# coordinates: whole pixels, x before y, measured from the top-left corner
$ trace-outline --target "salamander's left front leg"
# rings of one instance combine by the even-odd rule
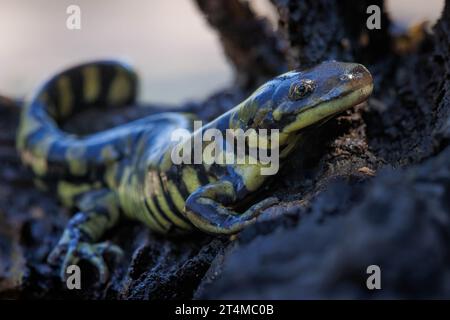
[[[206,185],[200,188],[189,196],[186,202],[185,209],[186,216],[196,227],[205,232],[217,234],[230,234],[237,233],[245,227],[255,222],[256,218],[262,211],[278,202],[278,198],[272,197],[268,198],[252,206],[242,214],[229,209],[225,206],[235,204],[238,199],[234,187],[232,183],[228,181],[220,181]]]
[[[104,233],[107,230],[112,227],[117,223],[119,216],[119,210],[115,194],[108,190],[97,190],[86,193],[79,202],[78,206],[80,210],[75,216],[71,218],[60,240],[57,245],[48,257],[48,260],[51,264],[60,265],[60,277],[64,280],[66,276],[66,270],[69,265],[76,264],[81,260],[87,261],[97,268],[101,284],[105,283],[109,276],[108,268],[104,260],[104,254],[110,254],[118,258],[123,254],[119,247],[108,242],[96,243]]]

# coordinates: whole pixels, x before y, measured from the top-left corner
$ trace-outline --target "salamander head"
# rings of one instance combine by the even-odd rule
[[[332,117],[368,99],[373,90],[373,82],[371,74],[364,66],[354,63],[347,63],[332,61],[326,61],[308,70],[288,72],[268,82],[258,89],[246,102],[238,113],[240,121],[249,121],[246,127],[276,129],[284,133],[296,132],[304,128]]]

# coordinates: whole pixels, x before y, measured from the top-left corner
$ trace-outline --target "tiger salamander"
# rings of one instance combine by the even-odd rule
[[[144,222],[151,230],[165,234],[199,230],[212,234],[232,234],[253,223],[260,212],[277,202],[276,198],[269,198],[255,204],[242,213],[235,212],[236,206],[261,187],[270,176],[261,174],[261,163],[245,164],[173,164],[171,151],[182,142],[174,142],[170,135],[174,130],[182,128],[192,133],[192,137],[212,128],[224,133],[226,129],[278,129],[281,165],[292,151],[302,129],[330,118],[368,99],[373,89],[372,77],[367,69],[359,64],[328,61],[306,70],[285,73],[265,83],[243,102],[196,131],[192,131],[194,116],[181,113],[160,113],[103,131],[81,136],[64,132],[60,127],[76,113],[92,107],[118,107],[134,103],[137,90],[137,75],[128,65],[115,61],[98,61],[73,67],[54,76],[39,88],[23,109],[17,136],[17,146],[24,164],[33,170],[37,186],[56,194],[65,206],[78,210],[70,220],[58,243],[49,256],[49,262],[60,266],[60,274],[64,279],[66,267],[83,259],[93,264],[98,271],[100,282],[108,280],[108,269],[104,259],[104,253],[121,254],[120,248],[108,242],[99,242],[106,231],[117,224],[121,215]]]

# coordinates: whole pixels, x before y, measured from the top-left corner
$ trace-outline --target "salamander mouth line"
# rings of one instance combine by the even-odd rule
[[[288,125],[283,130],[284,133],[290,133],[302,129],[348,109],[365,101],[370,95],[373,89],[373,84],[371,83],[338,98],[333,100],[324,102],[301,111],[296,117],[295,121]]]

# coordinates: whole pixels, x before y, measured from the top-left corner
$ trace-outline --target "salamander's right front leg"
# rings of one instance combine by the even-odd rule
[[[112,227],[117,223],[119,216],[119,211],[116,198],[114,194],[107,190],[97,190],[85,194],[79,203],[80,210],[70,221],[57,245],[51,253],[48,258],[49,263],[60,266],[60,276],[63,281],[65,280],[67,267],[71,265],[76,264],[81,260],[85,260],[95,266],[98,271],[100,282],[105,283],[109,277],[108,269],[104,259],[104,254],[111,254],[117,258],[121,258],[122,252],[119,247],[108,242],[95,243],[103,235],[105,231]]]
[[[232,183],[228,181],[217,181],[217,182],[209,184],[200,188],[189,196],[186,202],[185,213],[187,217],[196,227],[205,232],[217,234],[230,234],[237,233],[245,227],[255,222],[256,218],[262,211],[278,202],[278,199],[274,197],[267,198],[249,208],[243,214],[228,209],[226,206],[235,204],[238,199],[234,187]]]

